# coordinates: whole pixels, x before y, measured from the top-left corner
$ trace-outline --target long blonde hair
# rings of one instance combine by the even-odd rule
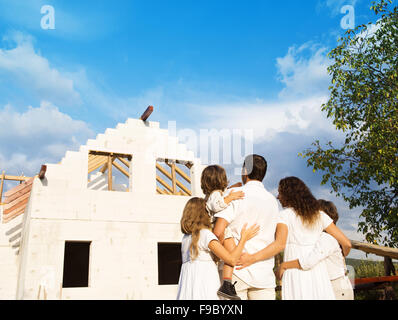
[[[212,229],[212,223],[211,218],[207,212],[206,208],[206,204],[205,200],[201,198],[196,197],[189,200],[185,206],[181,220],[181,229],[182,233],[192,236],[190,251],[191,259],[193,260],[197,257],[199,252],[198,247],[198,243],[201,229]]]

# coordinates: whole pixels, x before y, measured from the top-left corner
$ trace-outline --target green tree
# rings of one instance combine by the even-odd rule
[[[322,184],[330,183],[334,192],[348,202],[351,209],[355,207],[363,208],[357,230],[366,236],[367,241],[395,247],[398,245],[398,39],[398,8],[389,0],[381,0],[373,3],[371,9],[376,14],[377,22],[359,26],[352,30],[348,30],[343,37],[339,39],[338,46],[328,54],[333,63],[328,69],[332,82],[329,88],[330,98],[322,107],[337,129],[344,133],[345,141],[337,147],[330,141],[324,146],[317,140],[301,155],[314,170],[323,172]]]

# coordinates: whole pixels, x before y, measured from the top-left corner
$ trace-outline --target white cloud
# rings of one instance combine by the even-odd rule
[[[287,98],[306,97],[321,94],[326,94],[330,80],[327,69],[330,64],[330,60],[326,57],[327,48],[308,43],[306,43],[298,48],[294,46],[289,48],[288,53],[283,57],[277,58],[277,64],[279,79],[286,87],[279,94],[281,98]],[[309,55],[308,59],[304,55]]]
[[[51,66],[48,60],[35,51],[32,38],[19,32],[14,32],[4,37],[5,41],[17,45],[10,49],[0,49],[0,77],[5,77],[8,81],[13,79],[13,83],[24,90],[29,91],[35,95],[40,100],[47,100],[60,105],[73,106],[81,104],[81,98],[75,87],[74,81],[65,73],[63,73]]]
[[[254,132],[254,138],[256,143],[265,142],[270,142],[279,133],[303,134],[308,135],[315,135],[321,131],[324,133],[335,134],[336,132],[333,126],[320,109],[322,103],[326,102],[326,96],[314,96],[304,99],[300,99],[288,101],[266,102],[260,100],[252,102],[238,102],[214,105],[201,106],[202,111],[209,116],[210,120],[201,124],[201,127],[210,128],[245,129],[252,129]]]
[[[9,172],[17,174],[23,172],[27,175],[35,174],[41,164],[48,163],[59,162],[67,150],[75,150],[89,138],[93,137],[94,133],[85,122],[73,119],[69,116],[59,111],[57,107],[47,102],[42,102],[40,106],[36,108],[29,106],[26,111],[22,112],[15,111],[9,104],[0,110],[0,168]]]

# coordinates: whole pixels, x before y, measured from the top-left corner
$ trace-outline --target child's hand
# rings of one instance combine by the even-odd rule
[[[243,199],[245,194],[244,193],[243,191],[235,191],[237,192],[232,191],[228,196],[232,202],[232,200],[236,200]]]
[[[227,189],[238,188],[238,187],[242,187],[243,184],[241,182],[237,182],[239,183],[236,183],[228,187]]]
[[[283,263],[282,263],[276,271],[275,273],[276,277],[279,281],[282,280],[283,275],[286,270],[286,269]]]
[[[243,191],[239,191],[233,192],[233,191],[230,193],[225,197],[224,196],[224,201],[227,205],[234,200],[244,199],[244,193]]]
[[[260,227],[256,224],[255,224],[248,228],[245,227],[247,227],[247,223],[242,227],[241,234],[241,240],[246,241],[250,240],[251,239],[257,235],[260,229]]]

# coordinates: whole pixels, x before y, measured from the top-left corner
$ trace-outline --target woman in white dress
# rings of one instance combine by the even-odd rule
[[[226,250],[211,231],[212,227],[212,220],[206,209],[206,200],[199,198],[192,198],[186,204],[181,221],[181,230],[184,234],[182,242],[182,264],[178,287],[177,300],[218,300],[217,292],[220,286],[220,280],[216,260],[216,256],[231,265],[235,266],[242,252],[245,242],[255,236],[259,232],[259,227],[254,225],[246,229],[246,225],[242,228],[240,241],[236,248],[231,253]]]
[[[346,256],[351,248],[351,243],[338,228],[334,225],[333,221],[327,214],[320,210],[320,205],[306,185],[299,179],[295,177],[288,177],[280,181],[279,186],[279,194],[278,198],[282,206],[286,209],[281,212],[279,224],[283,224],[287,226],[288,232],[285,250],[284,251],[284,261],[291,261],[310,254],[313,250],[323,231],[326,231],[336,238],[343,247],[343,250]],[[291,269],[284,271],[282,282],[282,300],[335,300],[334,292],[329,277],[325,263],[322,261],[309,270]]]
[[[303,256],[295,260],[283,262],[278,269],[277,273],[277,277],[281,279],[285,271],[293,268],[305,270],[310,270],[321,261],[325,262],[330,280],[335,294],[336,300],[354,300],[354,294],[351,282],[347,276],[347,269],[342,251],[340,246],[335,238],[323,231],[315,246],[313,251],[309,255]],[[332,202],[320,199],[319,201],[321,208],[333,221],[335,225],[339,218],[338,212],[336,207]]]
[[[314,197],[308,187],[299,179],[295,177],[288,177],[280,181],[278,198],[281,204],[285,209],[280,213],[280,217],[277,226],[275,236],[275,241],[263,249],[253,254],[243,254],[238,263],[240,269],[244,268],[256,262],[268,259],[274,256],[284,250],[284,262],[298,259],[309,254],[314,248],[323,231],[325,231],[334,237],[342,247],[345,257],[349,252],[351,247],[351,243],[347,237],[337,228],[330,217],[320,210],[320,205]],[[296,269],[289,269],[284,272],[282,280],[282,300],[325,300],[329,299],[334,300],[335,298],[325,263],[322,261],[313,268],[307,271]]]

